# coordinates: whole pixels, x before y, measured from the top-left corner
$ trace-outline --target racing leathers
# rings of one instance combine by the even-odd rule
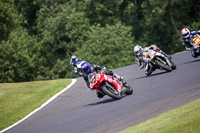
[[[145,54],[148,54],[148,52],[142,51],[144,52],[140,55],[136,55],[136,59],[135,57],[136,62],[138,65],[140,69],[146,68],[145,69],[145,73],[146,75],[150,75],[155,69],[154,68],[151,64],[151,62],[150,64],[151,59],[147,57],[145,57]]]
[[[190,34],[188,38],[184,38],[183,36],[182,43],[185,47],[187,51],[188,50],[191,51],[192,57],[195,57],[196,59],[197,55],[196,52],[193,48],[192,42],[194,38],[198,35],[200,35],[200,31],[194,31],[190,32]]]
[[[139,68],[141,69],[145,68],[145,73],[146,75],[150,75],[154,70],[155,72],[155,69],[150,62],[151,62],[151,60],[148,54],[149,54],[148,51],[150,49],[152,49],[163,54],[169,59],[171,60],[172,57],[169,55],[168,55],[157,47],[156,45],[151,45],[150,47],[146,47],[142,50],[142,54],[138,55],[136,55],[136,60],[135,58],[137,65],[138,63]]]
[[[123,77],[122,77],[118,75],[112,71],[108,69],[105,68],[107,67],[102,67],[97,65],[93,65],[92,67],[91,65],[91,72],[88,74],[83,73],[83,77],[88,87],[89,88],[90,88],[90,84],[88,79],[88,75],[91,73],[95,72],[99,72],[100,71],[102,73],[106,73],[104,74],[110,75],[116,77],[116,78],[124,83],[126,82],[123,82]],[[106,94],[101,93],[103,92],[97,91],[96,92],[98,97],[101,98]]]
[[[90,83],[88,79],[88,75],[91,73],[96,72],[106,73],[104,74],[110,75],[117,78],[118,80],[122,81],[122,83],[126,84],[125,83],[123,80],[123,77],[120,76],[114,73],[112,73],[114,72],[108,69],[105,68],[107,67],[103,67],[96,65],[92,65],[91,67],[91,71],[90,69],[89,73],[85,74],[87,73],[83,72],[81,68],[82,64],[83,64],[87,61],[85,61],[78,59],[77,60],[73,62],[71,61],[70,60],[70,64],[72,64],[74,68],[74,73],[80,75],[78,76],[83,76],[83,78],[85,81],[88,88],[90,88]],[[101,98],[105,95],[101,92],[100,91],[96,91],[98,97]]]
[[[82,76],[82,73],[79,72],[77,66],[77,64],[81,62],[82,60],[78,58],[74,59],[76,60],[72,60],[71,58],[70,63],[72,65],[74,72],[74,74],[79,74],[77,75]]]

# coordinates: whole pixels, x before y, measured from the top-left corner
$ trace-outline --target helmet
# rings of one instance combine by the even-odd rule
[[[190,32],[189,29],[185,28],[184,27],[181,31],[181,33],[184,38],[188,38],[190,36]]]
[[[134,53],[139,56],[140,55],[142,54],[142,47],[140,45],[136,45],[134,48]]]
[[[78,58],[74,55],[72,55],[71,58],[72,61],[74,61]]]
[[[89,74],[91,71],[91,67],[89,63],[85,61],[84,60],[81,64],[81,68],[82,72],[86,73],[84,74]]]

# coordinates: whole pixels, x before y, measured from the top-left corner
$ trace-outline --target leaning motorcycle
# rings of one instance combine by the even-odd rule
[[[191,51],[195,53],[195,55],[194,57],[198,57],[200,54],[200,37],[198,34],[197,37],[194,38],[192,42],[193,47],[193,51]]]
[[[120,100],[125,94],[127,95],[131,95],[133,92],[133,88],[129,85],[126,82],[123,86],[123,83],[116,78],[112,76],[108,75],[104,74],[106,73],[100,73],[94,72],[88,75],[88,79],[90,83],[90,89],[93,90],[99,91],[106,95],[107,95],[113,98],[113,99]]]
[[[151,65],[155,68],[154,69],[166,70],[167,72],[171,72],[171,71],[176,69],[176,65],[175,64],[172,60],[168,58],[163,54],[160,52],[156,51],[152,49],[150,49],[148,50],[148,54],[147,56],[151,59],[151,63],[150,61]]]

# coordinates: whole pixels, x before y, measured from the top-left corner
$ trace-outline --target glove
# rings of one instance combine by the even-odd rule
[[[106,67],[102,67],[102,69],[106,70]]]
[[[161,51],[160,50],[157,46],[156,49],[157,51]]]
[[[106,67],[104,67],[101,69],[101,73],[106,73],[107,71]]]

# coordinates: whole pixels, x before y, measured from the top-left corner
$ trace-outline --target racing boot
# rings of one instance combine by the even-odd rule
[[[127,82],[123,81],[122,82],[123,86],[126,87],[128,86]]]
[[[126,86],[127,84],[123,79],[125,78],[114,73],[113,76],[117,78],[118,80],[122,82],[123,86]]]
[[[145,73],[147,76],[152,74],[152,72],[156,70],[150,63],[148,63],[145,69]]]
[[[149,64],[148,62],[145,68],[145,75],[148,75],[146,76],[150,75],[149,70]]]
[[[102,93],[103,92],[97,91],[96,92],[98,98],[102,98],[106,95]]]

